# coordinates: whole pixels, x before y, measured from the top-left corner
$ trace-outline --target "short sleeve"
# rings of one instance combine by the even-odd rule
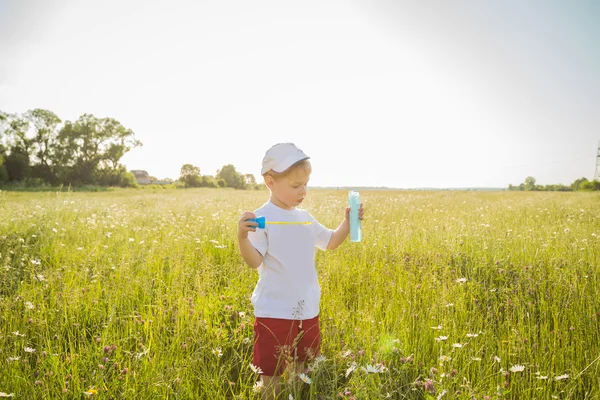
[[[264,258],[268,248],[268,242],[267,238],[266,229],[261,229],[257,228],[255,232],[248,232],[248,238],[255,249],[256,249]]]
[[[334,231],[326,227],[317,221],[313,216],[309,214],[310,218],[313,222],[312,226],[316,237],[315,246],[322,250],[326,250],[332,235]]]

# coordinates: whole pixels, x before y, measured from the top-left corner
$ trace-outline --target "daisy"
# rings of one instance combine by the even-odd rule
[[[222,356],[222,351],[220,347],[216,347],[218,348],[212,350],[212,353],[217,356],[220,357]]]
[[[451,346],[454,348],[462,348],[463,346],[464,345],[459,343],[455,343]]]
[[[305,383],[310,385],[312,381],[311,380],[306,374],[302,373],[300,375],[299,373],[299,378]]]
[[[257,366],[256,366],[251,363],[250,366],[251,369],[254,373],[259,374],[263,374],[263,372],[261,368]]]
[[[357,366],[356,362],[353,362],[346,371],[346,375],[345,373],[346,378],[354,371],[356,370]]]
[[[563,379],[568,379],[569,377],[569,375],[567,374],[562,374],[564,375],[557,376],[553,379],[556,381],[565,380]]]
[[[320,355],[316,357],[314,361],[317,363],[320,363],[326,361],[327,359],[324,355]]]
[[[367,373],[377,373],[381,372],[379,367],[375,365],[367,364],[366,367],[361,367],[362,370]]]
[[[252,390],[254,391],[252,392],[258,393],[262,391],[264,387],[262,380],[259,380],[254,384]]]
[[[467,282],[467,279],[465,278],[460,278],[456,279],[457,284],[458,283],[462,283],[460,284]]]
[[[437,341],[444,341],[448,339],[448,336],[440,336],[434,339]]]
[[[520,372],[524,371],[525,367],[524,365],[513,365],[509,370],[514,373],[519,372]]]
[[[28,353],[34,353],[36,350],[33,348],[28,347],[24,347],[24,351]]]
[[[10,393],[10,394],[4,392],[0,392],[0,397],[3,398],[14,397],[15,394],[14,393]]]
[[[478,334],[467,333],[466,336],[468,338],[473,338],[478,337]]]

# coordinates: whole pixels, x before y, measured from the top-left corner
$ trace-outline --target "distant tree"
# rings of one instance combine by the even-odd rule
[[[217,179],[217,183],[218,187],[222,188],[226,187],[226,183],[224,179]]]
[[[180,180],[184,183],[186,187],[198,187],[202,186],[202,179],[200,173],[200,168],[191,164],[186,164],[181,167],[180,173]]]
[[[582,183],[580,187],[580,190],[592,191],[596,191],[600,190],[600,181],[596,180],[592,181],[587,181]]]
[[[29,156],[27,152],[23,149],[15,146],[16,147],[11,148],[10,154],[5,158],[4,165],[6,169],[9,181],[13,182],[17,182],[22,181],[30,177],[31,171],[29,160]]]
[[[589,181],[584,177],[583,177],[576,180],[571,184],[571,188],[573,191],[577,191],[582,189],[582,187],[580,186]]]
[[[218,171],[216,175],[217,179],[223,179],[225,182],[227,187],[231,187],[237,189],[245,189],[246,185],[244,176],[236,171],[235,167],[231,164],[228,164]]]
[[[537,190],[536,189],[536,179],[530,176],[528,176],[525,180],[524,184],[526,192],[527,191]]]
[[[25,116],[29,123],[34,136],[33,137],[32,156],[34,156],[37,162],[32,167],[32,176],[43,179],[45,182],[56,183],[56,177],[52,168],[52,161],[54,152],[57,148],[57,129],[61,121],[53,112],[41,109],[34,109],[28,111]]]
[[[4,183],[9,180],[8,173],[4,164],[5,164],[5,160],[6,156],[4,147],[0,142],[0,184]],[[0,113],[0,119],[2,115]]]
[[[117,121],[111,118],[104,118],[100,119],[90,114],[84,114],[75,122],[66,121],[58,135],[58,147],[56,154],[55,164],[62,166],[58,172],[62,181],[78,184],[94,184],[99,176],[106,175],[98,171],[105,169],[119,169],[119,159],[131,149],[143,145],[140,141],[136,140],[132,131],[124,127]]]
[[[32,148],[35,142],[33,138],[28,137],[28,134],[30,126],[28,119],[20,115],[15,114],[7,116],[7,127],[4,128],[5,132],[7,144],[12,148],[18,148],[21,153],[25,153],[30,157]]]

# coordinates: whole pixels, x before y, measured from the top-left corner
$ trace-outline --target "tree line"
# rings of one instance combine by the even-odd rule
[[[216,176],[205,175],[201,175],[200,168],[191,164],[186,164],[181,167],[179,181],[186,187],[228,187],[236,189],[260,189],[265,186],[257,184],[254,174],[243,174],[237,171],[235,167],[231,164],[226,165],[217,171]]]
[[[15,184],[33,187],[46,185],[57,186],[105,186],[138,187],[136,176],[120,163],[121,158],[132,149],[142,146],[142,142],[136,139],[133,131],[125,127],[114,118],[98,118],[91,114],[84,114],[75,121],[63,121],[52,111],[41,109],[33,109],[21,114],[11,114],[0,110],[0,184]],[[174,183],[174,187],[229,187],[237,189],[260,189],[265,185],[257,185],[254,175],[239,173],[232,164],[223,166],[215,176],[201,175],[199,168],[191,164],[186,164],[181,168],[179,181]],[[150,176],[150,182],[158,180]]]
[[[116,186],[127,187],[136,185],[135,177],[120,163],[121,158],[132,149],[143,145],[136,139],[133,131],[125,127],[114,118],[98,118],[91,114],[84,114],[75,121],[63,121],[52,111],[41,109],[32,109],[23,114],[11,114],[0,111],[0,183],[21,183],[33,186],[45,184],[78,186],[85,185]]]
[[[560,184],[542,185],[537,185],[534,177],[528,176],[524,182],[516,186],[509,184],[508,190],[513,191],[593,191],[600,190],[600,181],[596,180],[590,181],[587,178],[583,177],[576,180],[568,186]]]

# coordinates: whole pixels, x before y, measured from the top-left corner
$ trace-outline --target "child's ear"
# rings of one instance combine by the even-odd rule
[[[265,183],[268,188],[272,190],[273,188],[274,182],[274,178],[270,175],[265,175]]]

